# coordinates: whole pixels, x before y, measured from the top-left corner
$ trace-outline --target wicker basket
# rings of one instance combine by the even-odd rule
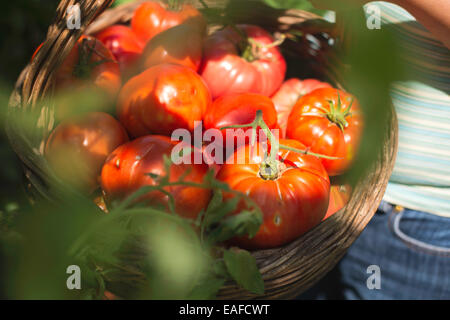
[[[295,241],[281,248],[253,252],[265,282],[265,295],[256,296],[240,288],[233,283],[226,284],[219,293],[219,299],[246,299],[250,298],[267,299],[293,298],[313,285],[336,265],[370,220],[382,198],[394,165],[397,148],[397,120],[392,110],[383,149],[369,174],[357,184],[350,200],[346,207]],[[112,24],[129,22],[134,9],[139,5],[139,1],[106,10],[114,0],[62,0],[57,10],[55,22],[49,29],[46,42],[30,65],[25,68],[19,78],[10,100],[10,113],[19,116],[35,111],[40,115],[32,133],[25,133],[12,121],[8,121],[7,133],[13,148],[22,161],[29,188],[32,194],[58,201],[57,191],[49,189],[49,178],[47,165],[42,155],[43,141],[54,126],[54,121],[48,107],[37,102],[52,94],[52,74],[74,45],[82,33],[95,33]],[[336,72],[327,67],[325,60],[330,59],[330,38],[338,37],[335,26],[310,13],[297,10],[282,11],[264,7],[253,0],[227,1],[205,1],[210,8],[226,8],[233,11],[233,21],[260,25],[271,32],[293,30],[300,30],[304,35],[310,34],[322,44],[318,47],[304,37],[298,42],[288,41],[284,44],[309,64],[312,75],[321,76],[341,87],[336,78]],[[79,2],[82,15],[82,27],[78,30],[67,30],[66,25],[66,11],[68,6]],[[198,7],[203,8],[199,1]]]

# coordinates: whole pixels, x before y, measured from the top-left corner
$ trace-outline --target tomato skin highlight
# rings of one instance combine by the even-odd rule
[[[206,111],[212,103],[211,96],[206,85],[199,75],[189,68],[170,64],[157,65],[130,79],[124,86],[120,92],[118,100],[117,111],[120,120],[130,134],[135,137],[151,134],[158,134],[170,136],[174,130],[182,128],[192,131],[194,130],[194,121],[201,121]]]
[[[238,93],[255,93],[270,96],[280,87],[284,79],[286,71],[286,62],[277,46],[262,48],[254,61],[250,62],[242,57],[238,47],[242,37],[238,32],[229,27],[222,30],[217,31],[206,39],[204,47],[204,58],[200,69],[200,73],[208,85],[214,99],[221,96]],[[275,41],[270,34],[260,27],[251,25],[239,25],[236,27],[254,41],[262,45],[269,45]]]
[[[144,45],[138,38],[131,28],[124,25],[113,25],[103,30],[95,35],[111,52],[119,63],[122,73],[131,68],[138,60],[143,50]]]
[[[324,220],[336,213],[338,211],[345,207],[350,199],[352,193],[352,189],[350,185],[338,185],[332,184],[330,191],[330,196],[328,209],[326,214],[323,220]]]
[[[161,32],[181,24],[187,24],[196,28],[200,31],[206,29],[206,21],[199,11],[191,5],[187,4],[181,4],[179,10],[171,10],[165,4],[153,2],[144,2],[135,11],[131,21],[131,27],[141,41],[145,43]]]
[[[125,198],[144,186],[156,186],[155,180],[147,174],[162,176],[166,174],[164,166],[163,155],[170,156],[173,148],[177,143],[164,136],[148,135],[139,138],[119,147],[110,154],[103,167],[101,177],[101,184],[108,201]],[[211,195],[211,190],[188,186],[170,186],[165,189],[172,194],[174,198],[176,212],[185,218],[196,218],[200,211],[208,205]],[[203,164],[172,164],[170,168],[170,182],[176,182],[187,170],[191,170],[183,180],[187,182],[203,183],[204,177],[209,169],[207,165]],[[168,196],[159,191],[151,191],[138,200],[167,205],[169,200]]]
[[[67,120],[60,123],[52,132],[47,140],[44,153],[47,160],[54,171],[62,180],[67,182],[82,191],[90,193],[99,186],[98,180],[104,161],[113,150],[120,145],[128,141],[127,133],[120,123],[114,118],[108,114],[101,112],[90,112]]]
[[[337,157],[342,159],[331,160],[322,158],[321,160],[323,164],[330,176],[335,176],[344,173],[350,166],[354,160],[356,153],[358,149],[363,128],[363,121],[360,109],[359,102],[351,95],[341,90],[330,88],[320,88],[300,98],[292,110],[288,119],[288,123],[286,133],[286,138],[298,140],[308,147],[313,152],[329,156]],[[340,99],[343,110],[351,106],[349,110],[350,114],[345,117],[347,124],[340,128],[339,125],[329,119],[320,108],[330,112],[331,107],[330,100],[336,107]]]
[[[264,121],[271,130],[278,129],[277,116],[274,106],[270,98],[259,94],[249,93],[242,94],[232,94],[225,96],[223,96],[215,100],[212,105],[207,111],[204,117],[204,124],[205,130],[212,129],[218,129],[232,125],[243,125],[248,124],[255,120],[257,111],[260,110],[263,112],[263,117]],[[227,141],[225,130],[222,130],[223,143],[222,147],[229,145],[233,141]],[[229,151],[233,151],[240,146],[238,138],[236,137],[233,150],[226,150]],[[243,143],[249,143],[250,139],[247,137],[241,141],[246,141]],[[250,127],[241,129],[245,131],[244,133],[249,132]],[[237,133],[239,129],[229,129]],[[244,135],[237,134],[239,137]]]
[[[327,210],[329,200],[330,180],[323,166],[317,157],[295,153],[290,151],[282,150],[277,154],[285,162],[280,164],[279,177],[273,180],[264,180],[259,173],[261,161],[264,157],[261,146],[257,143],[255,151],[251,156],[249,144],[245,146],[245,164],[224,164],[218,173],[217,179],[227,183],[231,189],[248,195],[260,208],[263,214],[263,222],[256,236],[249,240],[248,236],[235,238],[231,243],[240,247],[248,249],[265,249],[274,248],[289,243],[321,222]],[[303,149],[306,147],[297,141],[281,139],[279,143],[296,148]],[[238,207],[235,214],[239,213],[246,205],[242,202]],[[228,193],[224,195],[227,200],[234,195]],[[235,152],[243,152],[239,150]]]
[[[307,79],[303,80],[296,78],[292,78],[285,81],[275,94],[272,96],[272,100],[275,106],[275,108],[278,114],[278,122],[284,135],[286,132],[287,124],[289,115],[292,109],[298,100],[303,96],[317,89],[326,87],[330,88],[333,87],[329,84],[315,79]]]
[[[187,25],[180,25],[164,31],[152,38],[147,44],[144,51],[142,60],[143,68],[149,68],[157,64],[168,63],[176,64],[188,67],[197,72],[201,63],[203,51],[203,41],[204,35],[191,26]]]

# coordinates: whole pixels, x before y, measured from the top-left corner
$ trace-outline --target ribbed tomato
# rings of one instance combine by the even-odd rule
[[[131,68],[139,59],[143,49],[144,45],[135,34],[130,27],[123,25],[113,25],[96,34],[96,38],[100,40],[111,52],[119,63],[122,73]]]
[[[286,138],[298,140],[308,147],[313,152],[328,156],[341,158],[333,160],[322,158],[321,160],[330,176],[342,174],[350,166],[354,159],[359,146],[363,126],[363,122],[358,101],[351,95],[341,90],[330,88],[320,88],[302,97],[293,108],[288,119]]]
[[[170,136],[175,129],[183,128],[192,131],[194,130],[195,121],[201,121],[211,102],[211,96],[205,83],[197,73],[188,67],[170,64],[161,64],[148,69],[142,73],[130,79],[124,86],[119,94],[117,112],[120,120],[131,135],[135,137],[151,134],[160,134]]]
[[[278,47],[273,45],[274,39],[268,32],[258,26],[248,25],[238,25],[235,29],[228,27],[218,31],[211,35],[205,42],[203,63],[200,72],[208,85],[214,98],[229,94],[248,92],[271,96],[281,85],[284,79],[286,71],[286,62]]]
[[[98,179],[104,162],[108,155],[118,146],[128,141],[128,137],[125,130],[119,122],[108,114],[100,112],[92,112],[61,122],[52,132],[47,141],[45,149],[45,157],[56,174],[63,180],[85,192],[92,192],[98,185]]]
[[[233,244],[250,249],[266,249],[283,245],[295,239],[321,222],[326,213],[329,199],[330,181],[325,169],[318,158],[314,156],[295,153],[291,151],[280,150],[276,161],[277,171],[268,173],[263,162],[264,157],[263,148],[260,144],[256,144],[252,154],[250,145],[244,146],[245,162],[234,164],[224,164],[218,173],[217,179],[227,183],[231,189],[241,192],[249,196],[260,208],[263,214],[263,223],[255,237],[251,239],[245,236],[233,240]],[[299,149],[306,149],[299,141],[281,139],[280,144]],[[241,202],[237,212],[243,209],[245,204]],[[225,199],[234,195],[226,194]]]
[[[277,116],[274,106],[270,98],[259,94],[249,93],[243,94],[233,94],[221,97],[215,100],[212,105],[207,111],[204,118],[204,125],[205,129],[219,129],[227,126],[236,125],[243,125],[248,124],[255,120],[257,111],[260,110],[263,112],[263,120],[271,130],[278,129]],[[236,137],[232,140],[227,139],[226,131],[222,131],[223,142],[222,147],[231,146],[234,142],[234,148],[227,148],[227,152],[234,151],[237,147],[250,141],[251,133],[250,127],[241,129],[227,129],[228,133],[233,133]],[[227,135],[232,138],[231,135]]]
[[[330,84],[314,79],[309,79],[301,80],[297,78],[293,78],[284,82],[277,92],[272,96],[272,100],[275,106],[278,116],[278,122],[281,128],[284,136],[286,131],[289,114],[299,98],[317,89],[326,87],[331,88]]]
[[[180,25],[162,32],[151,39],[146,46],[143,55],[143,64],[144,68],[148,68],[158,64],[167,63],[179,64],[190,68],[197,72],[201,63],[203,48],[203,41],[204,35],[195,28],[188,25]]]
[[[159,33],[163,31],[181,24],[188,24],[193,26],[199,30],[204,30],[206,27],[206,22],[201,13],[190,4],[181,3],[176,4],[173,6],[151,1],[142,3],[135,11],[131,21],[131,27],[136,34],[143,42],[147,42]]]
[[[155,179],[149,175],[166,176],[163,155],[171,156],[172,150],[176,144],[166,136],[149,136],[142,137],[118,147],[107,159],[102,169],[101,184],[108,201],[116,199],[123,199],[144,186],[152,186],[156,184]],[[174,199],[176,212],[184,217],[195,218],[208,204],[212,190],[189,186],[170,186],[165,189],[171,193]],[[170,182],[177,182],[180,177],[188,172],[184,178],[184,182],[202,183],[205,175],[209,169],[206,164],[172,164],[170,168]],[[152,191],[142,197],[139,201],[147,201],[153,203],[167,205],[170,197],[159,191]]]

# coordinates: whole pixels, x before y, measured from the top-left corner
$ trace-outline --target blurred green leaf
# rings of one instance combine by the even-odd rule
[[[224,284],[225,280],[220,278],[212,277],[211,278],[207,278],[194,288],[187,298],[189,300],[199,300],[212,299],[216,297],[217,293]]]
[[[209,243],[218,243],[223,242],[237,236],[242,236],[248,234],[251,239],[255,235],[260,227],[262,223],[262,214],[259,212],[243,210],[239,214],[230,216],[225,218],[221,222],[217,227],[212,230],[208,236]]]
[[[264,3],[274,8],[279,9],[295,9],[307,11],[323,16],[328,12],[325,10],[320,10],[315,8],[309,1],[305,0],[263,0]]]
[[[353,166],[345,175],[348,182],[354,185],[371,170],[374,163],[382,153],[386,135],[389,130],[388,126],[392,108],[392,101],[389,94],[391,84],[400,77],[404,76],[407,69],[404,62],[400,58],[399,43],[389,26],[384,26],[379,30],[369,30],[366,26],[366,20],[363,10],[359,9],[341,12],[339,18],[345,22],[349,44],[339,55],[339,59],[343,62],[338,69],[338,73],[347,89],[358,98],[364,117],[364,128],[362,140]],[[344,67],[348,65],[352,68]]]
[[[137,0],[115,0],[113,4],[114,7],[117,6],[128,3],[135,1]]]
[[[264,294],[264,282],[257,266],[254,257],[247,251],[240,249],[234,248],[224,251],[224,260],[227,268],[230,274],[235,281],[241,286],[245,289],[256,294]]]
[[[263,0],[266,4],[272,7],[279,9],[294,9],[309,10],[314,8],[314,7],[309,1],[303,0]]]
[[[237,197],[231,199],[227,201],[223,201],[223,194],[221,190],[216,190],[211,201],[209,206],[206,211],[203,223],[204,227],[207,229],[211,227],[221,221],[226,215],[231,213],[236,210],[237,205],[240,199]]]

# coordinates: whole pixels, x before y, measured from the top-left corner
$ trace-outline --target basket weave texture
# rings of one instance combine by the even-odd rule
[[[220,290],[219,299],[282,299],[293,298],[313,285],[335,266],[371,219],[381,201],[394,165],[398,142],[396,113],[392,112],[382,151],[369,173],[355,187],[349,203],[341,210],[290,244],[279,248],[253,252],[265,283],[265,295],[257,296],[244,290],[233,283],[228,283]],[[21,127],[8,121],[7,133],[13,147],[22,162],[29,189],[33,195],[58,200],[57,190],[49,190],[47,163],[42,155],[43,142],[55,124],[48,105],[37,103],[43,98],[51,96],[53,89],[52,75],[83,33],[93,34],[113,24],[129,22],[135,8],[139,5],[138,1],[106,10],[114,0],[61,0],[57,9],[55,21],[49,28],[45,43],[35,58],[22,72],[11,96],[9,109],[15,116],[36,111],[39,115],[33,133],[23,133]],[[259,2],[253,0],[237,1],[205,1],[210,8],[222,8],[233,13],[232,17],[235,22],[260,25],[271,32],[297,30],[315,37],[321,45],[317,47],[304,36],[296,43],[288,41],[283,45],[297,53],[299,59],[304,59],[315,73],[322,75],[339,88],[346,88],[338,83],[336,72],[325,63],[331,58],[329,45],[331,38],[339,37],[335,26],[310,13],[298,10],[277,10],[262,6]],[[66,26],[67,8],[77,3],[80,5],[82,17],[81,29],[68,30]],[[201,9],[203,4],[194,2]]]

